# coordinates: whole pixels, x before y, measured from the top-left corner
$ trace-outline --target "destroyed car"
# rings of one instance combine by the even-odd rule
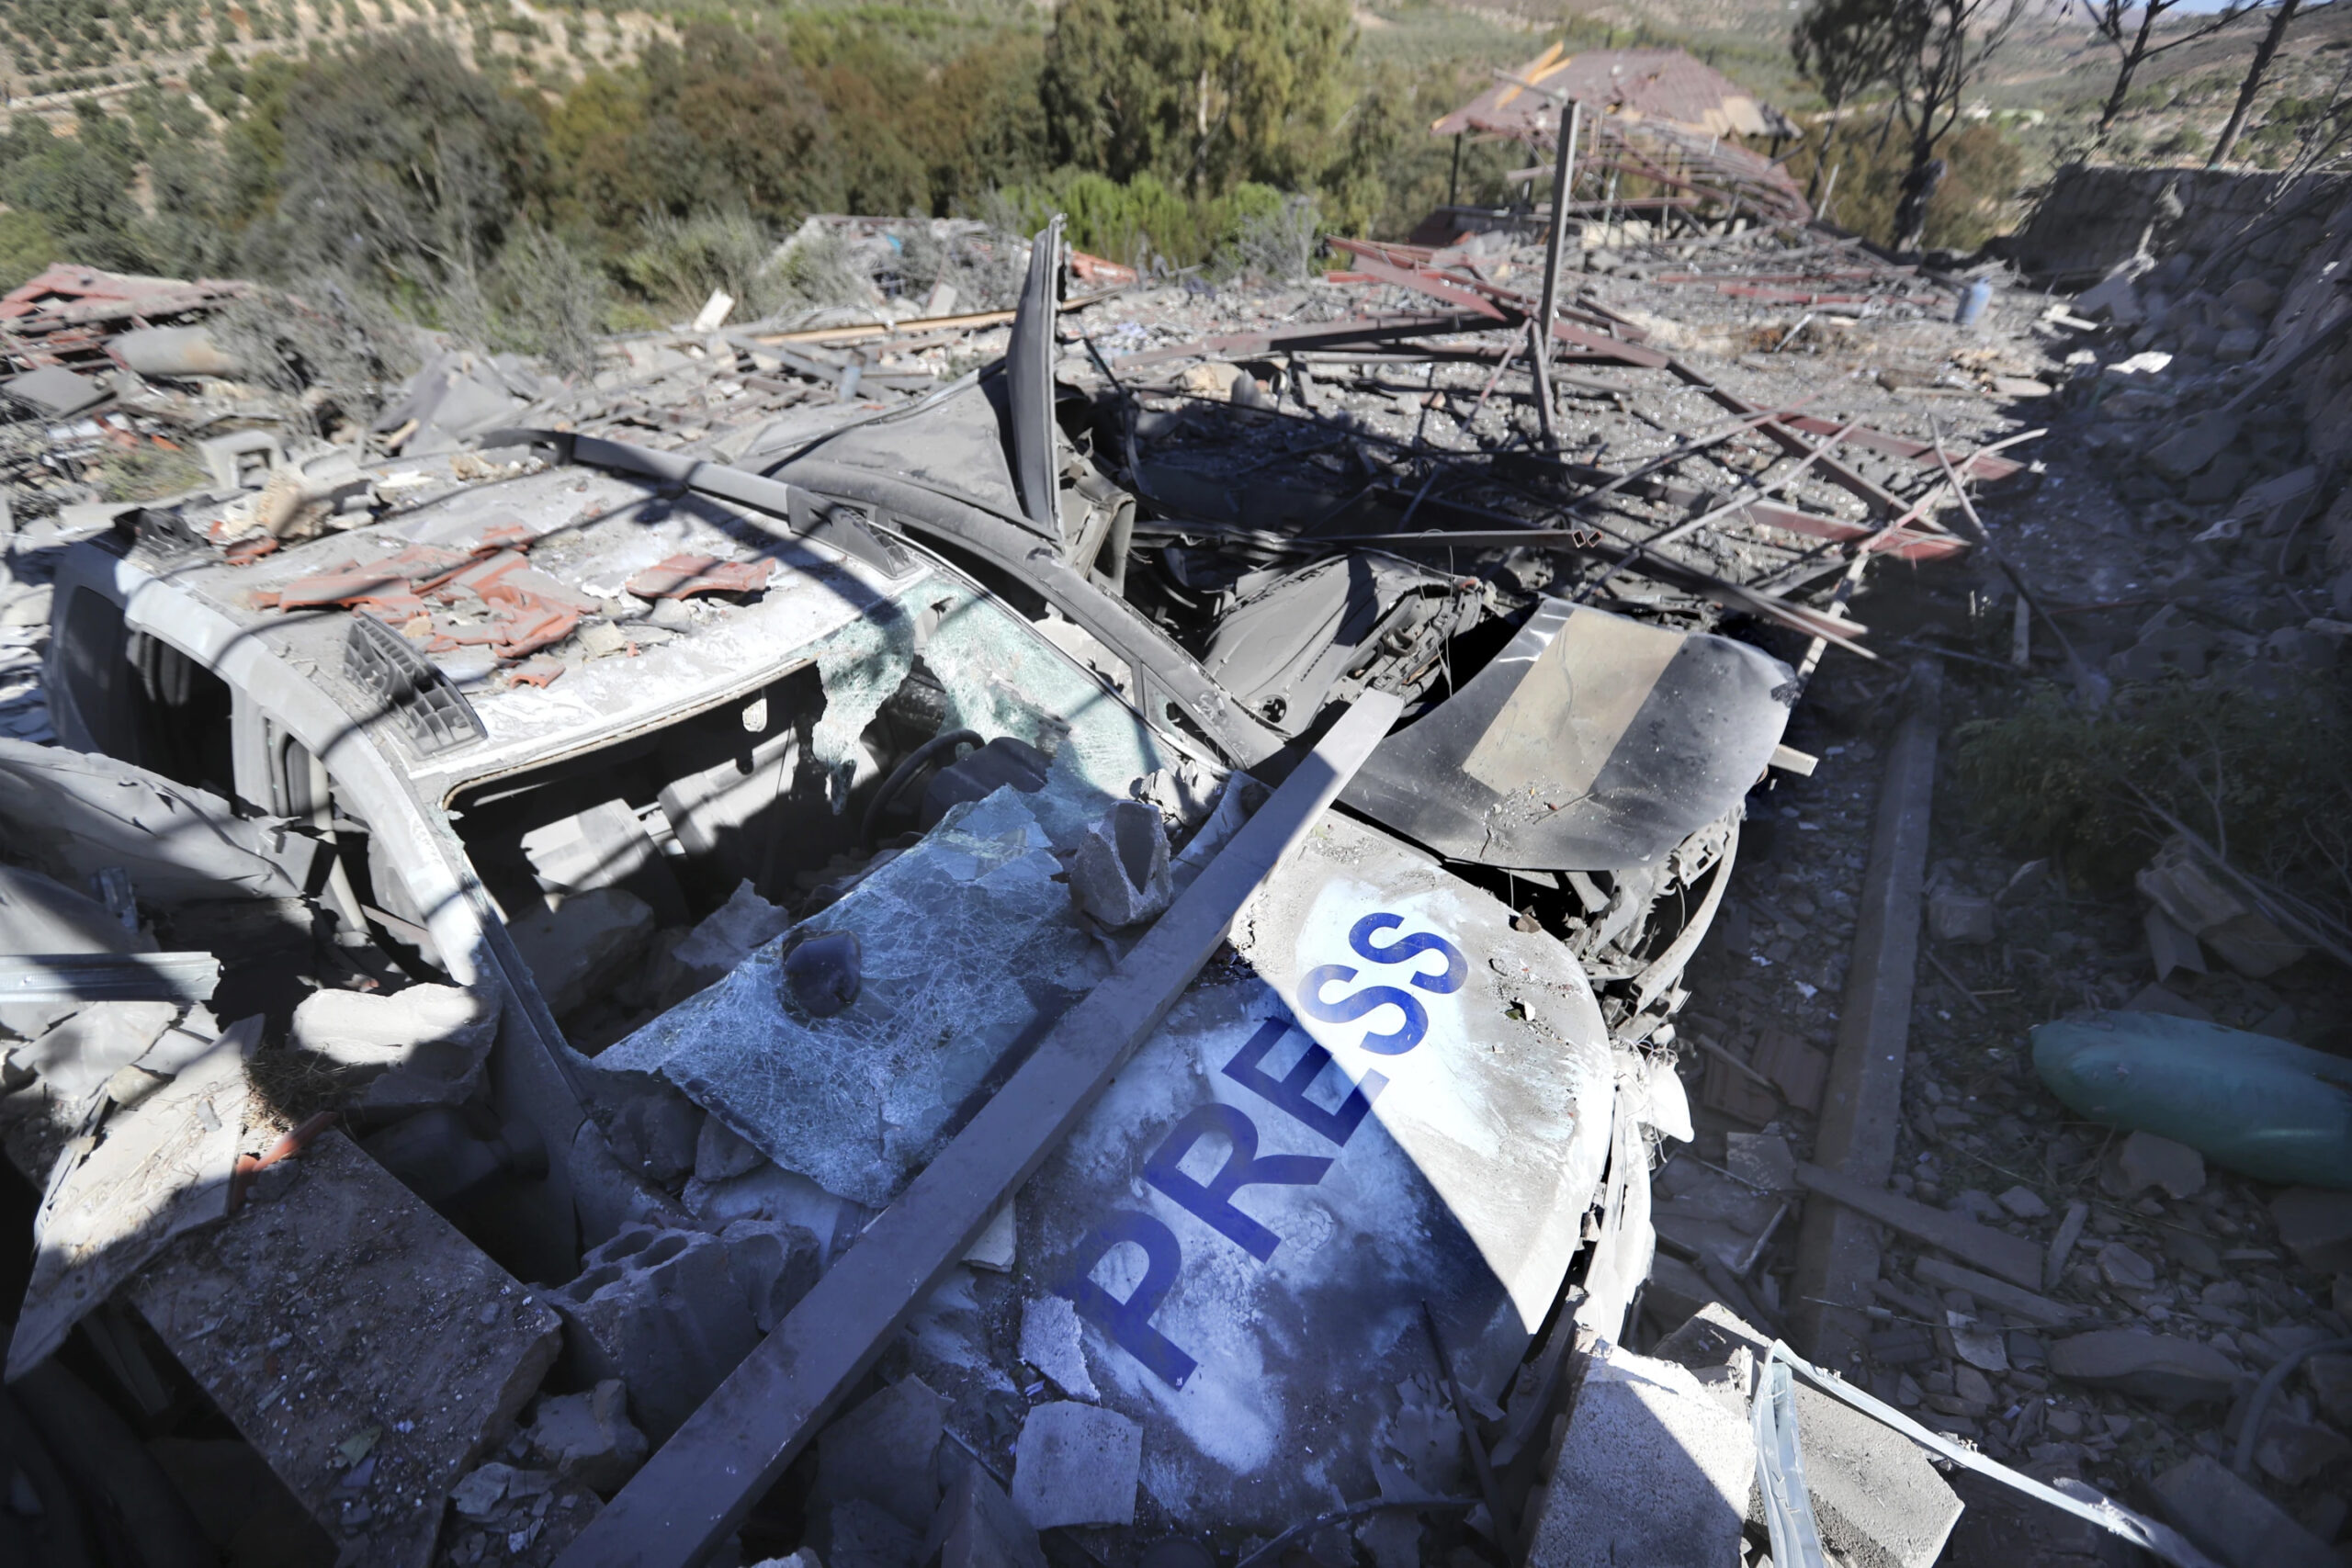
[[[346,1104],[365,1144],[565,1317],[564,1384],[623,1383],[637,1424],[667,1440],[1197,875],[1354,696],[1390,690],[1408,705],[1347,795],[1252,899],[1230,939],[911,1324],[897,1393],[1006,1470],[1034,1424],[1090,1423],[1128,1484],[1021,1500],[1033,1524],[1151,1525],[1227,1540],[1275,1533],[1354,1497],[1451,1497],[1468,1484],[1448,1383],[1538,1442],[1574,1325],[1615,1337],[1649,1268],[1648,1137],[1690,1134],[1679,1082],[1638,1043],[1670,1041],[1680,976],[1727,879],[1743,798],[1779,740],[1790,672],[1755,649],[1364,554],[1246,586],[1197,656],[1117,596],[1121,496],[1034,417],[1044,308],[1016,330],[1013,356],[903,417],[857,423],[760,473],[585,436],[548,438],[568,462],[512,457],[523,438],[351,480],[319,536],[284,545],[253,521],[267,492],[132,514],[66,555],[56,574],[51,710],[63,742],[213,793],[270,826],[288,868],[378,993],[456,986],[497,1015],[494,1044],[469,1021]],[[820,1480],[808,1506],[820,1551],[871,1502]],[[271,998],[272,1050],[307,1046]]]

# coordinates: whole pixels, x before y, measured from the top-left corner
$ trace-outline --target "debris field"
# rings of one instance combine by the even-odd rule
[[[2352,939],[2309,866],[2183,818],[2129,845],[2121,878],[2030,853],[1980,799],[2016,714],[2095,725],[2166,679],[2251,704],[2313,691],[2352,632],[2352,558],[2334,437],[2294,402],[2337,339],[2324,257],[2180,244],[2053,279],[1991,261],[1893,262],[1825,224],[1741,136],[1770,133],[1771,112],[1662,67],[1640,112],[1586,117],[1547,55],[1438,128],[1524,142],[1542,202],[1437,211],[1409,243],[1334,240],[1311,276],[1158,276],[971,222],[926,224],[957,280],[907,299],[892,263],[914,220],[813,219],[867,274],[871,307],[739,324],[722,294],[690,325],[604,342],[592,375],[433,339],[402,348],[334,299],[263,301],[252,286],[54,268],[1,301],[0,1133],[28,1230],[0,1404],[1,1532],[39,1562],[438,1564],[1418,1563],[2340,1562],[2352,1492],[2352,1083],[2340,1017]],[[187,479],[163,499],[108,500],[126,465]]]

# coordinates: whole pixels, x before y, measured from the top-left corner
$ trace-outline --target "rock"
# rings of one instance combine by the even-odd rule
[[[537,911],[508,923],[507,928],[551,1011],[559,1016],[571,1012],[626,976],[659,925],[653,910],[642,900],[619,888],[605,887],[564,898],[553,908]]]
[[[1931,935],[1936,942],[1960,945],[1984,945],[1995,940],[1995,903],[1991,897],[1939,891],[1928,899],[1928,923]]]
[[[2230,1568],[2342,1568],[2336,1554],[2246,1483],[2208,1455],[2199,1455],[2156,1476],[2151,1484],[2163,1515],[2195,1544]]]
[[[1014,1504],[1035,1529],[1069,1525],[1133,1525],[1140,1465],[1142,1428],[1117,1412],[1079,1403],[1055,1402],[1032,1407],[1020,1433],[1011,1495]]]
[[[921,1553],[922,1562],[931,1562],[936,1553],[941,1568],[1046,1568],[1046,1560],[1035,1531],[1008,1496],[977,1463],[966,1463],[953,1483],[933,1520]]]
[[[2322,1273],[2352,1269],[2352,1192],[2292,1187],[2274,1199],[2270,1207],[2282,1241],[2305,1266]]]
[[[2203,1188],[2207,1177],[2202,1155],[2191,1147],[2144,1131],[2132,1132],[2118,1152],[2117,1164],[2124,1183],[2123,1196],[2129,1196],[2149,1186],[2158,1186],[2177,1201],[2189,1198]]]
[[[2231,1397],[2240,1376],[2234,1365],[2212,1347],[2177,1337],[2128,1329],[2106,1329],[2052,1341],[2047,1348],[2052,1373],[2075,1382],[2114,1390],[2167,1406],[2224,1401]]]
[[[863,953],[858,934],[845,931],[813,934],[787,948],[783,964],[785,988],[795,1004],[810,1018],[831,1017],[853,1006],[863,990]]]
[[[1108,928],[1118,929],[1141,923],[1164,911],[1173,896],[1169,848],[1162,820],[1157,808],[1136,800],[1114,803],[1080,839],[1069,867],[1070,896],[1081,909]]]
[[[1789,1191],[1796,1189],[1795,1159],[1785,1139],[1778,1135],[1733,1132],[1727,1134],[1725,1165],[1734,1176],[1756,1187],[1773,1191]]]
[[[2256,358],[2261,351],[2267,333],[2257,328],[2246,328],[2222,332],[2213,346],[2212,357],[2223,364],[2244,364]]]
[[[2111,1288],[2142,1292],[2154,1289],[2155,1267],[2150,1260],[2120,1241],[2103,1245],[2095,1256],[2097,1266],[2102,1278]]]
[[[2137,326],[2146,318],[2134,287],[2137,275],[2129,262],[2075,297],[2072,306],[2076,314],[2094,321],[2104,319],[2124,327]]]
[[[571,1330],[569,1347],[587,1375],[596,1380],[617,1379],[626,1384],[637,1419],[656,1442],[665,1441],[757,1342],[757,1333],[720,1238],[707,1233],[632,1226],[583,1255],[582,1274],[546,1296]]]
[[[592,1247],[610,1240],[627,1226],[692,1229],[694,1216],[667,1195],[628,1168],[613,1152],[603,1130],[592,1121],[583,1120],[566,1156],[566,1169],[581,1226],[582,1245]]]
[[[2322,1412],[2331,1420],[2345,1425],[2352,1425],[2352,1352],[2312,1355],[2303,1362],[2303,1374]]]
[[[829,1426],[818,1439],[818,1472],[810,1505],[839,1509],[848,1503],[864,1502],[879,1509],[918,1535],[930,1527],[942,1495],[935,1452],[941,1440],[947,1402],[917,1377],[910,1375],[876,1393]]]
[[[432,1104],[456,1105],[469,1098],[480,1084],[499,1021],[498,1005],[455,986],[418,985],[390,995],[325,988],[313,993],[293,1010],[288,1043],[325,1058],[368,1086],[360,1103],[364,1110],[387,1111]]]
[[[1673,1362],[1644,1358],[1605,1344],[1591,1359],[1548,1483],[1535,1506],[1528,1568],[1583,1568],[1606,1564],[1728,1562],[1736,1561],[1755,1472],[1755,1440],[1747,1427],[1709,1395],[1689,1370]]]
[[[2145,457],[2148,468],[2174,481],[2184,481],[2213,461],[2236,441],[2244,425],[2243,416],[2221,410],[2210,410],[2171,428],[2169,434],[2152,447]]]
[[[8,1052],[11,1083],[21,1083],[26,1068],[38,1075],[57,1100],[68,1106],[82,1102],[124,1068],[141,1058],[169,1030],[182,1010],[169,1001],[109,1000],[86,1003],[29,1043]]]
[[[698,1132],[693,1167],[695,1179],[706,1183],[723,1181],[750,1173],[767,1162],[765,1156],[755,1146],[734,1133],[718,1116],[706,1116]]]
[[[883,1508],[862,1499],[852,1499],[834,1506],[814,1509],[812,1537],[818,1544],[818,1559],[824,1568],[915,1568],[922,1560],[922,1537]]]
[[[1981,1408],[1989,1408],[1994,1403],[1995,1395],[1990,1381],[1982,1371],[1963,1361],[1955,1365],[1952,1372],[1955,1393],[1962,1399]]]
[[[510,1484],[517,1473],[514,1466],[494,1461],[481,1466],[461,1478],[449,1493],[450,1503],[460,1517],[475,1523],[490,1523],[500,1517]]]
[[[2220,293],[2219,299],[2224,306],[2245,311],[2254,316],[2267,318],[2275,311],[2280,298],[2278,288],[2258,277],[2243,277],[2233,283]]]
[[[1031,1297],[1023,1304],[1019,1352],[1022,1359],[1035,1367],[1067,1397],[1092,1402],[1100,1400],[1099,1390],[1093,1385],[1084,1359],[1080,1329],[1074,1306],[1069,1300],[1057,1294]]]
[[[1017,1219],[1016,1200],[1008,1199],[990,1219],[962,1260],[968,1266],[999,1273],[1010,1272],[1017,1254]]]
[[[641,1466],[650,1450],[648,1439],[627,1417],[627,1388],[619,1381],[607,1379],[588,1393],[543,1398],[526,1437],[535,1457],[560,1473],[572,1476],[597,1492],[610,1494]]]
[[[1979,1325],[1974,1318],[1960,1312],[1947,1312],[1945,1316],[1955,1351],[1963,1365],[1955,1369],[1955,1377],[1960,1371],[1973,1369],[1987,1372],[2005,1372],[2010,1369],[2005,1337],[1999,1329]]]
[[[792,924],[789,912],[758,896],[750,880],[743,880],[727,902],[695,927],[672,955],[696,987],[709,985],[735,968],[749,953],[782,934]]]
[[[2030,1220],[2046,1217],[2051,1212],[2040,1195],[2019,1184],[1999,1194],[1996,1200],[2002,1209],[2019,1219]]]
[[[2296,1486],[2322,1473],[2344,1473],[2346,1465],[2352,1461],[2352,1443],[2325,1425],[2275,1417],[2266,1422],[2256,1450],[2256,1462],[2262,1471],[2287,1486]]]
[[[800,1225],[769,1218],[744,1218],[729,1223],[719,1234],[727,1251],[729,1270],[742,1294],[755,1329],[763,1336],[772,1332],[814,1285],[821,1270],[823,1249],[819,1238]]]
[[[2135,879],[2137,887],[2171,919],[2242,974],[2258,979],[2299,960],[2308,950],[2248,905],[2206,866],[2183,840],[2170,840]]]
[[[664,1082],[646,1076],[600,1079],[613,1110],[607,1133],[614,1155],[641,1177],[667,1190],[696,1169],[702,1126],[707,1118],[698,1106]]]

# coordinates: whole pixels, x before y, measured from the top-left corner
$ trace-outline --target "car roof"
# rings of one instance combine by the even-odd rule
[[[239,564],[212,547],[161,560],[135,548],[130,562],[170,588],[194,596],[263,643],[351,716],[428,795],[445,795],[461,784],[573,753],[666,722],[768,682],[842,627],[876,613],[942,568],[910,552],[898,575],[788,531],[781,521],[702,494],[679,492],[643,477],[526,461],[480,483],[442,457],[377,479],[378,492],[414,499],[385,520],[277,548]],[[346,671],[353,617],[370,615],[424,656],[478,716],[482,737],[436,752],[381,718],[383,699]],[[356,604],[318,603],[388,563],[415,572],[419,560],[491,567],[521,587],[488,601],[455,586],[403,596],[407,583]],[[653,617],[644,576],[686,557],[766,576],[751,592],[692,591]],[[570,634],[521,656],[501,657],[495,643],[450,641],[508,629],[551,604],[571,617]],[[188,508],[187,523],[201,535],[214,508]]]

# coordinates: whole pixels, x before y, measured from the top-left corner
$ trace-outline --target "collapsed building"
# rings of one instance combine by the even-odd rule
[[[609,344],[593,378],[448,347],[365,416],[254,393],[202,315],[224,289],[76,273],[31,286],[1,388],[40,435],[14,522],[0,723],[7,1156],[43,1196],[7,1371],[26,1401],[59,1402],[62,1363],[89,1356],[158,1424],[198,1405],[290,1496],[322,1561],[416,1562],[1535,1561],[1937,1561],[1962,1510],[1947,1474],[1973,1468],[2181,1565],[2212,1551],[2092,1493],[2017,1475],[1828,1353],[1871,1280],[1761,1267],[1860,1214],[1936,1245],[1986,1311],[1935,1328],[1974,1346],[2043,1280],[2038,1247],[1888,1191],[1866,1148],[1837,1152],[1823,1094],[1883,1094],[1803,1042],[1728,1051],[1690,981],[1772,782],[1818,768],[1786,735],[1811,691],[1884,650],[1856,612],[1868,572],[1958,561],[1988,547],[1973,498],[2037,477],[1996,408],[2052,389],[1949,324],[1968,281],[1890,263],[1807,219],[1775,169],[1634,95],[1580,120],[1549,56],[1464,112],[1464,128],[1598,151],[1529,223],[1452,214],[1419,245],[1334,242],[1347,270],[1257,292],[1149,288],[1046,234],[993,268],[1018,298],[730,327],[723,299],[689,328]],[[127,1430],[96,1474],[133,1562],[192,1539],[186,1449],[166,1478]],[[1915,340],[1950,370],[1792,399],[1773,378],[1865,330]],[[84,496],[75,456],[130,442],[186,448],[211,482],[141,505]],[[1695,1122],[1761,1095],[1719,1168],[1690,1153]],[[1899,970],[1907,1015],[1909,950],[1857,933],[1854,987]],[[1920,387],[1964,395],[1973,416],[1891,430]],[[837,220],[887,276],[892,224]]]

